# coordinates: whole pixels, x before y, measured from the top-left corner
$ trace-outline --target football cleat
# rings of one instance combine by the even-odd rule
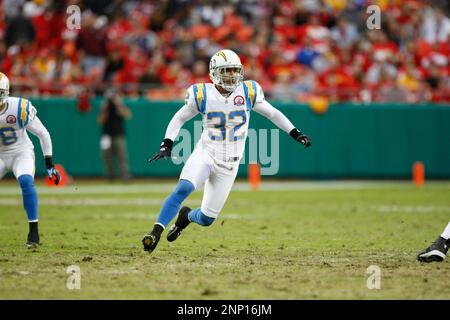
[[[28,249],[34,249],[38,247],[40,243],[39,234],[35,232],[29,232],[28,235],[26,245]]]
[[[153,252],[157,245],[160,239],[160,236],[150,232],[143,237],[142,242],[144,247],[144,251],[148,251],[149,253]]]
[[[419,254],[417,258],[419,262],[428,262],[426,263],[437,261],[435,262],[440,262],[444,260],[446,256],[446,254],[449,248],[449,243],[450,241],[445,239],[441,237],[439,237],[434,243]]]
[[[188,218],[189,212],[192,210],[188,207],[182,207],[179,212],[177,219],[174,225],[172,225],[167,235],[167,240],[170,242],[174,241],[178,238],[182,231],[184,229],[188,226],[190,222]]]

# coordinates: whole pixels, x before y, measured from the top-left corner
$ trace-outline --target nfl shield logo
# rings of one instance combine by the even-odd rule
[[[242,106],[243,105],[245,100],[244,99],[242,96],[236,96],[234,99],[234,105],[238,106]]]

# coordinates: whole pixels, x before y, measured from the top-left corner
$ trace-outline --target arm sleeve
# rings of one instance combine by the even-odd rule
[[[185,103],[181,109],[175,114],[169,123],[166,131],[165,138],[174,141],[184,123],[188,121],[198,114],[198,110],[196,109],[195,102],[193,95],[192,87],[187,90],[185,99]]]
[[[262,115],[270,120],[278,127],[284,131],[288,133],[295,127],[287,117],[280,111],[274,107],[268,102],[264,99],[264,93],[258,83],[257,86],[257,91],[258,93],[257,98],[253,107],[253,110]]]
[[[28,124],[26,128],[26,129],[39,138],[44,157],[47,156],[52,156],[52,144],[50,135],[48,131],[37,116],[34,116],[34,117],[33,121]]]

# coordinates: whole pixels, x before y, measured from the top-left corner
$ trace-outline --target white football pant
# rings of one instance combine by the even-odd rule
[[[9,154],[0,154],[0,180],[7,172],[12,171],[15,177],[18,178],[23,175],[31,175],[33,178],[35,174],[35,155],[33,150],[25,150]]]
[[[230,162],[219,161],[214,159],[201,147],[201,142],[196,147],[184,166],[180,175],[180,179],[184,179],[190,181],[196,189],[205,183],[202,203],[200,209],[202,213],[212,218],[216,218],[224,206],[230,192],[238,171],[240,161]]]

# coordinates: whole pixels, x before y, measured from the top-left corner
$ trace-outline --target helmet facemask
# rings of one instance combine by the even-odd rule
[[[9,90],[10,86],[9,85],[9,81],[6,75],[0,72],[0,104],[2,104],[3,105],[7,100],[9,96]]]
[[[240,84],[243,80],[243,65],[228,65],[226,66],[222,66],[214,68],[211,76],[213,83],[221,87],[227,91],[231,92],[235,90]]]
[[[9,90],[7,89],[0,89],[0,104],[4,104],[9,96]]]

